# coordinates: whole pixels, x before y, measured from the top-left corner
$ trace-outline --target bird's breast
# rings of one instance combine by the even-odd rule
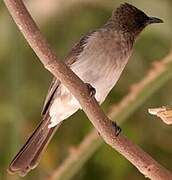
[[[95,46],[94,49],[87,48],[79,55],[77,60],[71,67],[71,68],[84,82],[89,83],[96,89],[96,96],[95,96],[98,102],[102,103],[110,91],[116,83],[120,76],[125,66],[127,61],[127,56],[125,60],[122,59],[115,54],[115,52],[110,52],[109,53],[107,49],[101,48]],[[109,49],[109,51],[112,51],[112,49]]]

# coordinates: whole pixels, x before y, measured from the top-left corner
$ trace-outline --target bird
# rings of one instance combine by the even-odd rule
[[[161,19],[154,17],[150,17],[143,12],[143,11],[128,3],[122,3],[120,6],[113,10],[111,15],[107,22],[100,27],[88,33],[79,40],[79,42],[74,45],[68,55],[64,59],[64,61],[69,68],[83,81],[91,85],[96,91],[95,97],[99,104],[103,103],[105,99],[120,77],[133,51],[133,46],[139,35],[143,30],[147,26],[154,23],[163,23]],[[10,173],[17,173],[21,176],[25,176],[29,171],[33,169],[38,165],[42,155],[53,136],[63,121],[80,109],[82,109],[78,101],[64,85],[58,79],[54,77],[48,91],[42,111],[42,120],[36,129],[24,145],[13,159],[9,166],[8,171]]]

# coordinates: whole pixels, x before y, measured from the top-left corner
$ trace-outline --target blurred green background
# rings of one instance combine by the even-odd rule
[[[15,180],[22,179],[16,176],[8,175],[6,169],[13,156],[19,149],[29,135],[39,122],[41,109],[48,87],[52,77],[43,67],[36,56],[27,44],[8,13],[2,1],[0,3],[0,106],[0,179],[5,180]],[[89,31],[99,27],[106,22],[111,13],[112,9],[117,7],[124,1],[113,0],[28,0],[26,4],[29,10],[44,34],[60,58],[63,59],[69,51],[74,43],[78,41],[80,37]],[[134,52],[120,80],[112,91],[103,106],[106,111],[110,105],[119,102],[122,97],[127,94],[130,85],[142,79],[150,67],[152,62],[165,56],[169,51],[171,47],[172,31],[172,0],[154,0],[146,1],[128,0],[128,2],[143,10],[150,15],[160,17],[165,23],[148,27],[141,35],[135,46]],[[155,117],[150,116],[147,112],[147,108],[172,103],[172,86],[170,81],[150,98],[122,125],[123,132],[134,142],[140,145],[146,151],[167,168],[172,170],[171,161],[172,163],[172,127],[163,124],[160,120]],[[79,144],[92,127],[83,112],[80,111],[71,117],[70,120],[66,121],[53,139],[42,159],[40,165],[27,176],[23,178],[25,180],[42,180],[52,173],[55,168],[60,165],[68,154],[71,148]],[[103,180],[110,180],[114,179],[121,180],[129,179],[136,180],[140,180],[145,179],[128,161],[104,143],[97,151],[77,173],[73,178],[76,180],[92,180],[96,179]]]

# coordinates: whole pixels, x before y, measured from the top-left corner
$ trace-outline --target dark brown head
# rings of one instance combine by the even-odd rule
[[[120,7],[118,8],[112,13],[111,22],[113,22],[115,26],[115,28],[117,28],[120,30],[131,33],[135,35],[138,35],[147,25],[155,23],[160,23],[164,22],[160,19],[153,17],[149,17],[142,11],[131,5],[127,3],[120,5]]]

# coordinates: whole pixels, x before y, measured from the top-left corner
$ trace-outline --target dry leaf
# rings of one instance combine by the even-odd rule
[[[156,108],[152,108],[148,109],[148,112],[153,115],[155,115],[159,117],[163,120],[163,122],[169,125],[172,124],[172,106],[164,106],[162,107]]]

